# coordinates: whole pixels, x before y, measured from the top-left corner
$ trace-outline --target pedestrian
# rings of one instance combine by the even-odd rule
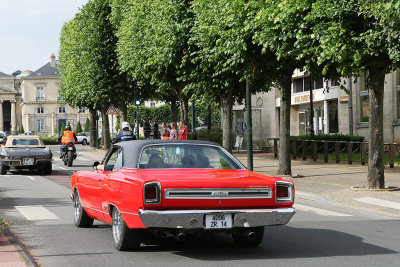
[[[179,124],[179,134],[178,139],[181,140],[187,140],[188,138],[188,128],[182,120]]]
[[[162,128],[160,132],[161,136],[161,139],[165,140],[168,139],[169,134],[169,130],[165,122],[162,123]]]
[[[151,130],[151,126],[149,122],[145,119],[143,121],[143,126],[144,138],[146,139],[150,139]]]
[[[176,127],[176,123],[174,122],[172,122],[171,125],[171,127],[169,139],[172,140],[176,140],[178,137],[178,135]]]
[[[114,144],[123,141],[136,140],[136,137],[130,128],[130,126],[129,122],[124,121],[122,124],[122,130],[118,133],[116,138],[114,139],[112,143]]]
[[[159,139],[159,128],[158,123],[154,120],[153,119],[152,125],[153,135],[153,139]]]

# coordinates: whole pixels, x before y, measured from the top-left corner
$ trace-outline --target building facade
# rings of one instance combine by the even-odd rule
[[[352,130],[353,135],[364,136],[367,140],[369,136],[369,98],[366,83],[368,73],[362,72],[359,77],[337,81],[333,81],[320,78],[310,80],[310,76],[303,72],[296,70],[293,76],[291,103],[291,117],[290,134],[294,136],[310,134],[312,122],[315,134],[332,134],[336,133],[347,134]],[[280,90],[274,89],[269,92],[252,95],[253,141],[260,148],[272,146],[271,138],[279,138]],[[385,75],[384,96],[384,143],[400,142],[400,70]],[[244,121],[244,105],[235,105],[234,110],[234,128],[238,120]],[[312,88],[314,119],[310,122],[310,88]],[[344,88],[351,92],[351,96],[347,94]]]
[[[60,132],[62,125],[70,124],[74,130],[78,121],[84,126],[86,120],[89,116],[88,110],[84,108],[73,108],[68,105],[63,105],[60,100],[59,91],[59,81],[60,75],[55,55],[52,54],[49,62],[34,72],[29,71],[17,72],[12,75],[7,75],[0,72],[0,105],[3,105],[0,109],[0,130],[16,133],[22,124],[25,131],[31,131],[37,134],[41,134],[49,136],[56,136]]]

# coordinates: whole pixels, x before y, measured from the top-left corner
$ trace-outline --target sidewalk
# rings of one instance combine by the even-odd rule
[[[385,187],[390,189],[384,190],[373,190],[365,189],[367,182],[367,176],[368,166],[363,166],[359,163],[353,163],[351,166],[344,162],[337,165],[334,161],[326,163],[321,160],[314,161],[310,160],[292,160],[292,170],[293,178],[289,177],[282,177],[294,181],[296,190],[296,198],[304,198],[312,200],[321,200],[334,201],[348,205],[377,210],[397,216],[400,216],[400,179],[400,166],[397,165],[392,169],[385,165]],[[273,154],[267,154],[254,154],[253,159],[253,166],[254,171],[271,175],[277,175],[279,161],[273,157]],[[234,154],[244,165],[247,165],[247,154]]]
[[[25,262],[24,258],[18,252],[20,249],[13,245],[10,241],[4,234],[2,230],[0,228],[0,267],[23,267],[28,266]]]

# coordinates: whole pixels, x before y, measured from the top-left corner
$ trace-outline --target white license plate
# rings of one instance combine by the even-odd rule
[[[232,228],[232,214],[211,214],[209,215],[205,215],[205,224],[206,222],[205,228],[208,229],[217,229]]]
[[[34,159],[32,158],[23,158],[23,165],[33,165],[34,163]]]

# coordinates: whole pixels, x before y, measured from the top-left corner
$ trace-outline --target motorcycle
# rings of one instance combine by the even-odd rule
[[[62,159],[65,165],[69,167],[71,167],[74,159],[76,159],[77,155],[76,153],[76,149],[73,142],[69,142],[65,147],[63,152]]]

